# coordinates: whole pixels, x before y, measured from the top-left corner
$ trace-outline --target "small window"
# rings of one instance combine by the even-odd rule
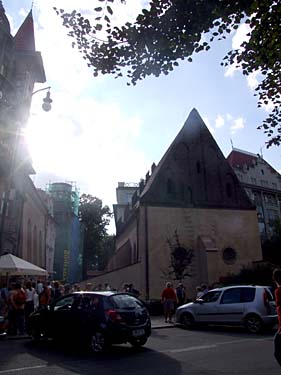
[[[169,178],[167,181],[167,193],[170,194],[174,194],[175,190],[173,181]]]
[[[201,172],[201,165],[199,161],[197,161],[196,165],[197,173],[200,174]]]
[[[139,300],[132,296],[129,296],[125,294],[120,294],[118,295],[113,295],[110,299],[113,303],[117,309],[131,310],[137,308],[143,307],[142,303]]]
[[[253,178],[251,178],[251,183],[254,184],[256,184],[257,183],[256,178],[251,177]]]
[[[228,264],[234,264],[237,258],[237,254],[235,250],[233,248],[229,247],[225,249],[224,250],[222,256],[225,263]]]
[[[240,288],[233,288],[225,291],[223,295],[220,303],[223,304],[228,304],[241,303],[241,292]]]
[[[232,187],[230,183],[227,183],[226,186],[226,193],[228,198],[231,198],[232,196]]]
[[[261,174],[264,175],[264,171],[265,170],[261,169]]]
[[[256,288],[252,287],[253,288],[245,288],[241,289],[242,293],[242,302],[252,302],[254,300],[255,296],[255,294]]]

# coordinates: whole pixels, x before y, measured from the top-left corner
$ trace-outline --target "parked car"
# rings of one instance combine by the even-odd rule
[[[146,308],[141,301],[128,293],[100,292],[89,292],[83,291],[68,294],[61,297],[45,308],[42,308],[30,315],[29,321],[30,325],[32,338],[37,341],[43,337],[56,339],[60,341],[75,342],[81,345],[86,346],[94,352],[102,351],[111,344],[120,344],[128,342],[135,347],[139,347],[144,345],[151,333],[151,323],[149,314]]]
[[[230,286],[228,287],[218,288],[211,290],[201,297],[193,302],[180,306],[176,311],[176,321],[188,329],[198,323],[211,324],[240,325],[244,325],[250,333],[259,333],[264,326],[273,327],[277,322],[276,305],[272,294],[268,286]]]

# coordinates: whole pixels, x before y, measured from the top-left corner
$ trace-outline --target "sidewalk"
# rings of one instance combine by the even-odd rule
[[[164,319],[164,316],[150,316],[151,320],[152,329],[170,328],[172,328],[176,327],[176,324],[173,320],[173,323],[166,323]]]

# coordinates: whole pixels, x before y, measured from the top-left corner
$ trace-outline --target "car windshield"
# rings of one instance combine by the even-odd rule
[[[116,308],[121,309],[133,309],[143,307],[142,303],[137,299],[132,296],[124,294],[118,294],[120,295],[115,295],[110,298]]]

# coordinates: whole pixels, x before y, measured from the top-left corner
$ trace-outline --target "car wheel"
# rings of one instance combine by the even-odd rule
[[[192,314],[188,313],[183,313],[180,320],[182,325],[185,327],[183,328],[189,328],[189,329],[194,327],[195,322],[194,321],[194,316],[193,318]]]
[[[96,332],[92,334],[90,340],[90,348],[91,352],[95,353],[99,353],[104,352],[107,346],[106,340],[103,333],[99,332]]]
[[[134,348],[139,348],[145,345],[148,339],[147,337],[143,337],[141,338],[136,338],[131,340],[130,343]]]
[[[253,315],[248,315],[245,319],[245,325],[247,330],[251,333],[258,333],[262,330],[263,326],[263,323],[261,319],[256,315],[252,314]]]

